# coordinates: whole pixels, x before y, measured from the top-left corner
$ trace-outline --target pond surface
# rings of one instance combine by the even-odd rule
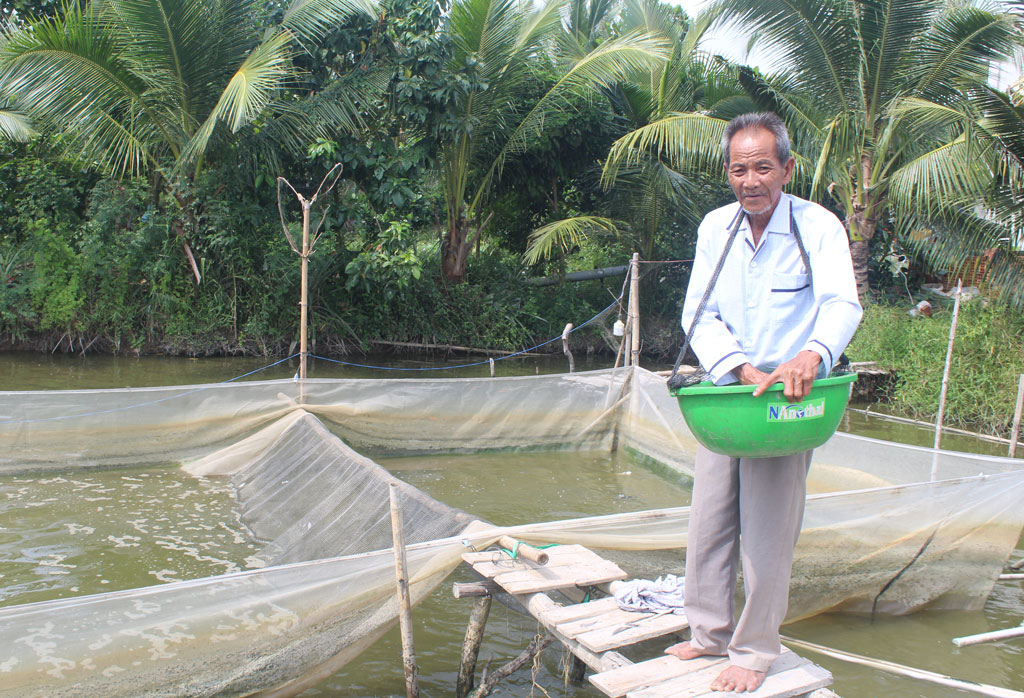
[[[125,588],[258,566],[254,548],[240,532],[227,484],[218,480],[197,480],[172,470],[140,469],[0,479],[0,605]],[[544,453],[380,459],[394,474],[447,503],[503,525],[687,504],[690,490],[685,479],[666,479],[623,453]],[[828,614],[782,628],[786,635],[827,646],[974,681],[1024,691],[1024,638],[958,649],[949,641],[954,637],[1016,626],[1024,617],[1024,584],[1000,581],[982,612],[925,612],[903,617],[867,617]],[[9,390],[91,388],[219,382],[259,369],[268,362],[261,359],[206,359],[42,356],[31,354],[0,354],[0,388]],[[471,602],[452,598],[449,581],[470,581],[471,573],[461,568],[413,613],[423,696],[451,696]],[[404,695],[400,643],[395,630],[335,677],[303,695],[361,698]],[[907,696],[935,698],[969,695],[965,692],[804,653],[836,675],[835,691],[844,698]],[[587,685],[566,685],[563,680],[564,653],[552,645],[533,667],[519,672],[493,695],[597,698],[601,694]],[[536,622],[497,603],[492,608],[481,658],[495,668],[518,654],[536,632]],[[847,431],[927,446],[933,437],[926,429],[850,412],[841,427]],[[310,377],[487,376],[488,364],[439,372],[399,372],[316,362],[310,366]],[[671,551],[640,557],[615,553],[615,558],[631,575],[642,576],[682,572],[682,555]],[[496,362],[497,375],[562,372],[567,368],[563,358],[530,357]],[[398,360],[391,356],[352,357],[351,363],[419,368],[445,364],[438,359]],[[943,438],[944,447],[1005,455],[1005,446],[953,436]],[[255,379],[292,377],[298,364],[293,360],[250,376]],[[577,368],[601,368],[608,364],[577,357]],[[453,367],[480,360],[460,356],[446,363]],[[1012,559],[1024,558],[1021,545]]]

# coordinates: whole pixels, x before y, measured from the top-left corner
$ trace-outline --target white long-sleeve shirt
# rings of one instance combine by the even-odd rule
[[[846,231],[835,215],[817,204],[783,193],[761,238],[755,248],[748,220],[744,217],[717,282],[691,340],[692,349],[717,385],[738,381],[732,370],[747,362],[762,370],[771,370],[794,357],[802,350],[813,350],[822,357],[823,374],[828,372],[850,341],[861,317]],[[734,203],[708,213],[699,226],[696,253],[682,314],[682,328],[687,331],[728,238],[728,225],[734,220],[739,204]],[[794,236],[790,231],[791,209],[812,267],[809,276]]]

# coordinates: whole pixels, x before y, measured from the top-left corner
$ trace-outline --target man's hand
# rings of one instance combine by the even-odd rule
[[[803,350],[795,358],[781,365],[770,374],[766,375],[751,366],[752,371],[763,377],[753,392],[753,396],[757,397],[764,393],[767,388],[776,383],[780,382],[784,384],[783,394],[789,402],[799,402],[810,393],[812,384],[817,376],[818,368],[821,362],[821,357],[815,352],[808,350]],[[741,382],[749,384],[754,382],[745,380],[744,375],[754,375],[743,369],[750,364],[745,364],[740,370]]]

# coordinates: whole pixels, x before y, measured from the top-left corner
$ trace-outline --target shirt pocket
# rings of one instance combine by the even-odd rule
[[[775,273],[772,275],[771,294],[773,302],[791,302],[796,297],[802,297],[804,293],[810,291],[810,278],[808,274],[804,273]]]

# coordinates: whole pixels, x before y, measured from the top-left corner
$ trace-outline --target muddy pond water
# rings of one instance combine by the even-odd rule
[[[39,476],[0,477],[0,606],[230,572],[263,564],[238,522],[228,484],[215,479],[194,479],[173,469],[152,468]],[[390,471],[438,499],[496,523],[510,524],[689,504],[690,484],[687,479],[653,471],[623,453],[559,453],[378,458]],[[1024,584],[1000,581],[982,612],[928,611],[898,618],[827,614],[783,627],[783,634],[827,646],[974,681],[1024,691],[1024,638],[958,649],[950,641],[954,637],[1015,626],[1024,619]],[[71,389],[219,382],[266,366],[261,359],[196,359],[40,356],[33,354],[0,354],[0,390]],[[471,574],[460,568],[413,612],[422,695],[438,697],[453,694],[461,644],[471,602],[452,598],[450,581],[470,581]],[[400,642],[394,630],[333,678],[302,695],[362,698],[404,695]],[[834,689],[842,698],[905,697],[942,698],[972,694],[805,653],[835,675]],[[493,695],[597,698],[600,694],[588,685],[568,685],[562,677],[566,655],[553,645],[531,666],[504,683]],[[497,667],[519,653],[537,631],[534,621],[497,603],[493,606],[480,659]],[[932,443],[929,430],[849,412],[841,428],[865,435],[925,445]],[[672,551],[638,556],[615,554],[616,560],[635,577],[682,572],[682,554]],[[424,375],[417,371],[396,371],[314,362],[310,377],[396,377]],[[563,359],[529,357],[497,362],[498,375],[560,372],[567,369]],[[412,369],[444,365],[436,358],[397,360],[393,355],[349,358],[350,363]],[[1006,446],[951,435],[942,440],[946,448],[1004,454]],[[291,377],[297,369],[293,360],[250,376],[255,379]],[[490,366],[486,364],[442,372],[448,376],[489,376]],[[607,362],[577,357],[577,369],[605,367]],[[455,357],[446,365],[457,366],[480,360]],[[1020,543],[1012,560],[1024,557]]]

